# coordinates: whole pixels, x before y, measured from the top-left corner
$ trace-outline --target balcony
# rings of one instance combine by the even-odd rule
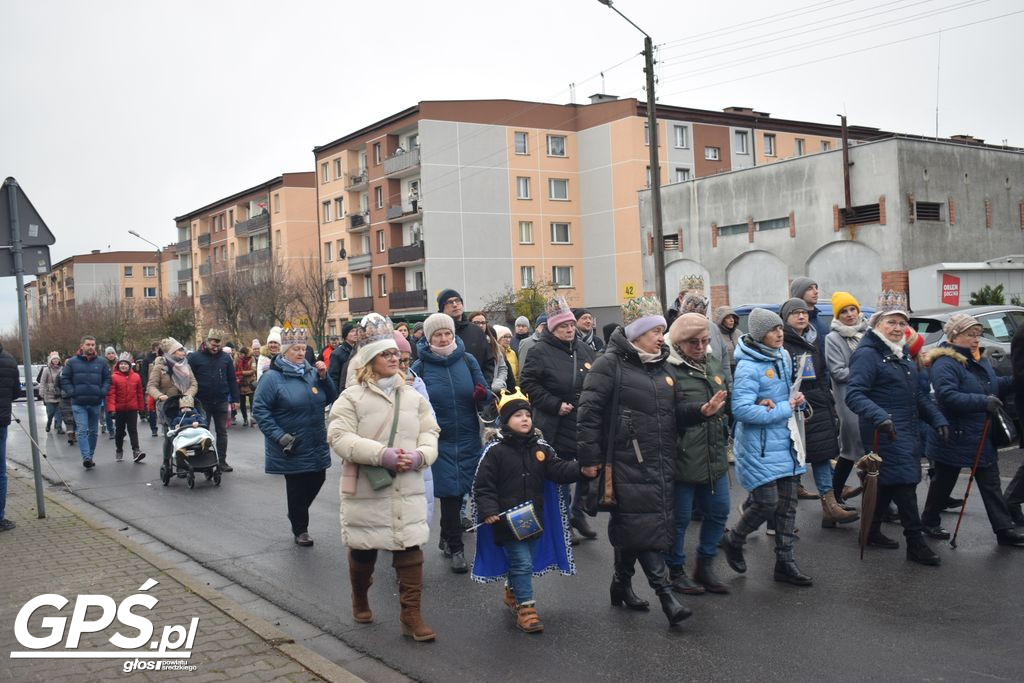
[[[213,298],[212,294],[203,294],[199,296],[199,302],[201,306],[212,306],[214,302],[213,303]]]
[[[211,264],[208,262],[200,265],[198,271],[199,277],[206,277],[210,276],[211,272]]]
[[[247,254],[241,255],[236,258],[236,267],[241,268],[245,268],[270,261],[271,255],[271,248],[266,248],[253,251]]]
[[[236,236],[255,234],[269,229],[270,225],[270,214],[265,211],[247,220],[235,223],[235,232]]]
[[[208,247],[210,244],[211,237],[210,233],[198,235],[197,241],[198,247],[201,248]]]
[[[396,154],[386,159],[384,163],[385,169],[385,175],[389,178],[399,178],[414,175],[420,171],[420,148],[417,147],[412,150]]]
[[[373,299],[372,295],[367,297],[358,297],[349,299],[349,311],[352,313],[366,313],[373,310]]]
[[[369,229],[369,218],[368,213],[358,213],[350,215],[350,232],[361,232]]]
[[[348,269],[350,273],[365,271],[369,271],[371,267],[371,254],[367,253],[368,254],[350,255],[348,259]]]
[[[189,281],[192,277],[193,270],[190,266],[189,268],[179,268],[178,273],[178,278],[177,278],[179,282]]]
[[[191,239],[187,239],[177,242],[175,245],[175,251],[178,253],[188,253],[191,249]]]
[[[387,221],[394,223],[405,223],[421,219],[423,214],[422,203],[419,202],[416,211],[408,210],[401,206],[393,206],[388,208],[387,215]]]
[[[368,183],[368,174],[366,169],[364,169],[358,174],[348,176],[348,184],[344,187],[348,191],[356,191],[365,189]]]
[[[392,310],[407,309],[412,309],[421,310],[427,308],[427,290],[414,290],[403,292],[392,292],[388,294],[389,305]]]
[[[396,247],[388,249],[388,264],[393,266],[421,262],[424,258],[424,246],[423,241],[419,243],[400,247]]]

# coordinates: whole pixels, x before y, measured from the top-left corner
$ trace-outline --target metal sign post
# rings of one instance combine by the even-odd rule
[[[38,436],[31,362],[28,319],[25,300],[22,223],[28,226],[30,244],[37,245],[53,244],[55,240],[26,197],[20,193],[19,185],[14,178],[9,177],[4,181],[0,195],[0,215],[7,214],[7,222],[0,221],[0,229],[9,228],[10,246],[18,298],[19,324],[21,337],[23,366],[29,427],[32,444],[32,456],[38,518],[45,518],[45,509],[40,454],[37,444]],[[20,217],[18,212],[26,214]]]

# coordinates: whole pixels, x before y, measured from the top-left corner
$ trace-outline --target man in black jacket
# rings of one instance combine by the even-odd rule
[[[0,345],[0,532],[14,528],[15,523],[5,518],[5,509],[7,489],[6,456],[6,443],[8,430],[11,420],[12,403],[19,393],[19,367],[14,357]]]
[[[151,346],[151,350],[142,360],[139,365],[139,374],[144,388],[148,386],[149,371],[156,358],[161,354],[159,341],[154,341]],[[157,429],[156,414],[156,410],[146,410],[146,417],[151,429],[152,436],[157,437],[159,434]]]
[[[188,354],[188,361],[198,385],[197,396],[207,413],[208,421],[213,424],[216,430],[216,444],[221,470],[226,473],[234,470],[226,461],[228,440],[227,430],[231,412],[238,409],[239,389],[233,363],[229,355],[223,352],[221,344],[223,334],[219,330],[211,329],[204,344],[196,351]]]
[[[464,343],[466,351],[472,355],[477,360],[483,375],[489,381],[493,378],[496,360],[493,351],[484,331],[478,326],[471,324],[464,314],[464,303],[460,294],[455,289],[443,289],[437,298],[438,311],[448,314],[455,322],[456,334]]]
[[[1011,342],[1011,362],[1015,391],[1015,406],[1022,425],[1024,425],[1024,325],[1019,324]],[[1014,523],[1018,526],[1024,526],[1024,513],[1020,507],[1024,500],[1024,463],[1022,463],[1006,490],[1005,495]],[[1024,429],[1020,429],[1020,447],[1024,449]]]
[[[345,322],[342,328],[342,341],[331,353],[329,362],[328,375],[334,382],[339,394],[344,390],[346,383],[347,364],[357,342],[357,327],[351,322]]]

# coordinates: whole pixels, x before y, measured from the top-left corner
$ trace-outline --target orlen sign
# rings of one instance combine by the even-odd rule
[[[942,279],[942,283],[941,300],[943,304],[954,306],[960,306],[960,278],[956,276],[947,274],[943,274]]]

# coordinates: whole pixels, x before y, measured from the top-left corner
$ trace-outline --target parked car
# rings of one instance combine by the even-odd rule
[[[734,308],[739,320],[740,329],[745,333],[747,332],[747,319],[751,310],[755,308],[760,308],[779,313],[782,304],[776,303],[774,304],[745,304]],[[815,306],[818,312],[818,319],[824,321],[826,326],[830,325],[833,317],[832,307],[830,302],[820,303]],[[865,317],[870,317],[876,309],[867,307],[862,307],[862,312]]]
[[[39,384],[37,379],[44,366],[41,364],[31,364],[31,375],[33,384],[34,396],[36,401],[41,401],[41,397],[39,391]],[[26,400],[24,372],[24,366],[19,366],[19,392],[16,400]]]

